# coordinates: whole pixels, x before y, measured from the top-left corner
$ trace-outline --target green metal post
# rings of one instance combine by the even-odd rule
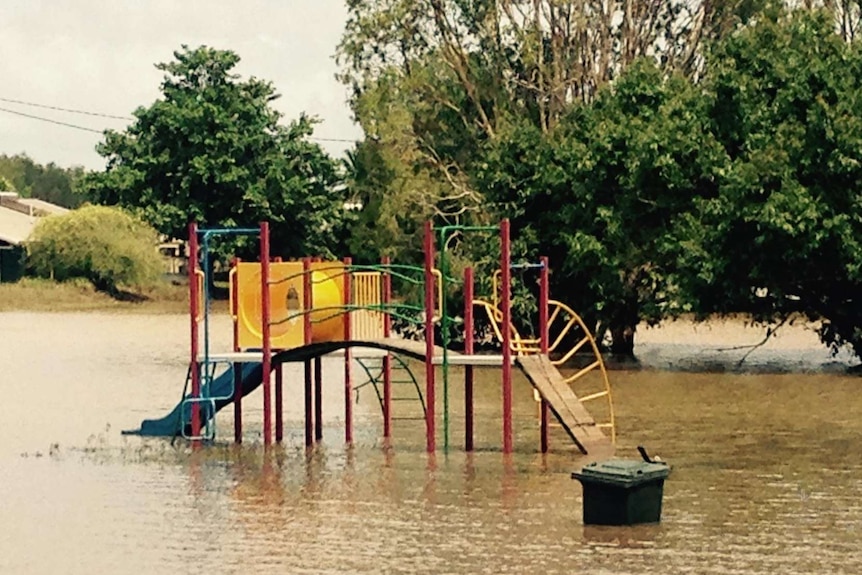
[[[443,387],[443,403],[444,453],[447,453],[449,448],[449,386],[448,367],[449,325],[447,307],[447,287],[446,282],[448,274],[448,268],[446,255],[447,253],[446,242],[448,238],[446,237],[448,227],[443,226],[440,230],[440,244],[441,300],[439,304],[441,311],[441,324],[443,355],[442,369]]]
[[[442,300],[439,305],[442,313],[441,322],[443,357],[442,366],[444,415],[443,413],[444,427],[444,451],[448,452],[449,444],[449,365],[448,358],[449,336],[449,317],[447,311],[447,294],[448,262],[446,256],[448,250],[447,245],[450,232],[459,231],[480,231],[487,232],[499,230],[499,226],[474,226],[451,225],[439,227],[440,237],[440,263]]]

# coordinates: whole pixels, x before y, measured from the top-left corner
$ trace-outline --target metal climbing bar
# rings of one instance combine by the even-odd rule
[[[394,363],[393,370],[406,373],[406,377],[391,380],[390,384],[402,386],[410,386],[415,392],[415,396],[400,396],[390,397],[391,401],[413,401],[418,400],[422,411],[422,416],[414,419],[424,419],[428,408],[419,383],[409,365],[399,355],[395,354],[390,356],[382,355],[378,358],[364,357],[356,357],[357,362],[365,373],[367,378],[365,382],[353,388],[357,402],[359,398],[359,390],[370,385],[374,390],[385,416],[385,388],[381,391],[381,384],[385,385],[386,370],[384,363],[387,357],[391,357]]]
[[[589,337],[584,337],[567,352],[559,358],[554,361],[555,365],[562,365],[569,361],[580,349],[590,341]]]
[[[579,397],[581,403],[584,403],[607,396],[609,392],[606,390],[602,390],[604,391],[597,392],[593,394],[588,395]]]
[[[566,378],[565,382],[569,384],[573,383],[588,373],[600,366],[601,362],[597,360],[592,363],[588,365],[581,369],[573,375]]]

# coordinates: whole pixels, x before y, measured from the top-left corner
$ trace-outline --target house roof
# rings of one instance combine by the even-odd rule
[[[20,198],[17,193],[0,191],[0,241],[14,245],[20,245],[26,241],[40,217],[68,213],[68,209],[42,200],[31,198]]]
[[[18,198],[16,201],[20,204],[31,207],[35,211],[41,212],[44,214],[49,214],[51,215],[68,213],[70,210],[66,208],[43,200],[32,198]]]
[[[38,221],[38,217],[33,217],[4,207],[0,207],[0,241],[15,245],[19,245],[25,242]]]

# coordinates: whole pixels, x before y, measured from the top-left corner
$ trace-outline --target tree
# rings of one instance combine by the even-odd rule
[[[163,269],[163,261],[156,248],[158,236],[156,230],[130,214],[118,208],[99,206],[86,206],[65,214],[50,216],[40,219],[28,240],[29,264],[36,274],[62,281],[74,278],[83,278],[91,281],[97,289],[116,295],[123,289],[145,287],[158,279]]]
[[[805,9],[823,9],[827,11],[834,20],[837,31],[846,42],[853,42],[862,31],[862,1],[858,0],[801,0],[795,2],[788,2],[792,7],[797,7],[801,4]]]
[[[615,17],[623,5],[612,1],[605,10],[585,1],[565,2],[542,0],[534,3],[438,0],[353,0],[348,3],[349,19],[338,53],[343,81],[353,88],[352,109],[369,140],[356,155],[358,162],[372,161],[374,165],[356,169],[354,192],[363,198],[362,226],[354,243],[365,243],[371,229],[385,230],[378,245],[394,246],[398,253],[414,253],[422,220],[432,218],[441,223],[481,224],[497,218],[484,207],[482,190],[474,185],[473,176],[482,159],[482,147],[496,138],[513,121],[526,118],[545,132],[553,128],[573,101],[589,100],[597,87],[610,79],[628,56],[618,58],[623,43],[631,57],[666,34],[659,24],[672,17],[671,3],[681,23],[687,16],[688,2],[654,3],[650,8],[639,2],[621,27]]]
[[[11,192],[15,192],[16,190],[15,186],[6,178],[0,175],[0,191]]]
[[[421,233],[423,222],[430,219],[445,223],[470,223],[481,217],[481,196],[472,189],[463,168],[478,156],[475,134],[458,121],[452,119],[453,110],[430,99],[409,80],[393,73],[365,91],[354,104],[355,113],[366,131],[367,138],[353,150],[347,172],[351,197],[362,207],[358,224],[354,229],[352,243],[355,249],[366,250],[376,259],[381,252],[405,261],[421,261]]]
[[[781,322],[797,312],[822,321],[821,338],[835,349],[847,342],[862,357],[862,298],[862,202],[862,94],[859,82],[862,77],[862,54],[858,45],[847,45],[836,32],[831,14],[821,11],[775,11],[721,43],[716,49],[705,82],[711,101],[709,111],[717,136],[731,161],[715,196],[699,200],[696,211],[680,221],[679,281],[700,313],[748,312],[764,322]]]
[[[553,293],[599,323],[598,331],[611,331],[614,353],[633,354],[635,328],[642,321],[654,322],[677,312],[672,258],[665,255],[664,246],[675,241],[671,234],[673,222],[692,208],[694,198],[713,196],[726,157],[710,132],[704,96],[688,80],[677,75],[665,79],[655,65],[642,59],[631,66],[613,87],[602,91],[592,104],[575,107],[551,135],[529,126],[517,127],[489,151],[482,186],[490,200],[500,212],[510,214],[520,250],[534,257],[542,253],[551,257]]]
[[[368,197],[362,217],[365,236],[373,238],[374,223],[386,221],[386,230],[417,230],[417,217],[462,223],[510,216],[521,255],[531,257],[545,252],[555,263],[554,288],[614,335],[614,350],[631,353],[635,326],[681,312],[752,307],[738,293],[707,286],[721,257],[733,258],[740,246],[728,237],[726,254],[705,255],[721,238],[700,227],[733,215],[731,188],[745,198],[747,185],[757,187],[758,163],[743,169],[738,160],[745,149],[763,151],[763,158],[781,155],[770,132],[784,125],[769,102],[794,67],[807,60],[763,41],[757,46],[791,58],[780,72],[770,72],[771,55],[759,62],[740,52],[749,80],[730,74],[716,85],[717,65],[733,67],[725,48],[801,3],[800,17],[820,18],[820,31],[829,34],[829,50],[838,49],[832,40],[852,40],[856,2],[773,0],[734,0],[665,2],[565,0],[466,2],[451,0],[387,1],[352,0],[348,27],[339,50],[345,81],[354,88],[353,109],[369,140],[355,160],[372,164],[356,168],[356,187]],[[745,140],[750,119],[760,122],[755,140]],[[853,146],[845,141],[841,161],[850,165]],[[818,33],[806,37],[812,51],[822,39]],[[825,73],[819,70],[799,72],[799,78]],[[749,291],[748,280],[737,276],[727,282],[740,282]],[[707,300],[724,294],[722,307]],[[803,142],[815,151],[817,138]],[[812,54],[811,61],[819,63],[824,55]],[[840,129],[852,134],[854,122]],[[782,174],[791,168],[772,165]],[[854,186],[852,177],[838,183]],[[716,96],[719,83],[727,90]]]
[[[232,71],[241,59],[235,53],[204,47],[193,49],[183,46],[173,61],[155,66],[166,73],[161,86],[162,98],[133,112],[136,119],[124,132],[107,131],[97,151],[108,160],[106,170],[87,177],[87,188],[97,202],[128,207],[164,234],[184,238],[187,223],[193,220],[208,227],[256,226],[261,219],[271,222],[273,252],[288,257],[316,254],[327,256],[336,251],[343,236],[344,194],[338,191],[339,175],[336,163],[316,144],[307,141],[313,130],[314,121],[303,115],[285,127],[278,123],[282,115],[270,106],[278,96],[270,83],[254,78],[242,80]]]
[[[635,60],[647,58],[661,71],[651,77],[660,82],[663,75],[678,73],[687,78],[698,78],[704,69],[705,45],[748,21],[769,0],[670,1],[666,2],[567,0],[502,1],[418,0],[350,0],[348,24],[338,54],[343,70],[342,79],[355,90],[351,106],[368,139],[357,148],[356,161],[372,163],[355,169],[354,189],[363,197],[358,244],[379,238],[384,246],[398,246],[404,253],[414,253],[422,220],[431,218],[440,223],[484,224],[509,216],[523,222],[517,233],[534,233],[523,248],[531,252],[539,247],[556,255],[556,263],[567,261],[570,247],[548,245],[560,230],[579,228],[582,217],[595,218],[595,212],[573,213],[571,222],[534,214],[521,218],[517,205],[552,194],[538,189],[541,181],[552,187],[573,185],[558,198],[569,196],[592,178],[582,168],[551,183],[543,165],[517,166],[521,159],[504,155],[523,152],[532,160],[546,144],[551,157],[577,142],[570,118],[573,109],[586,110]],[[609,302],[609,298],[623,295],[621,290],[608,290],[620,280],[613,280],[591,296],[577,296],[588,310],[619,308],[624,304]],[[584,269],[555,276],[567,287],[576,276],[585,290],[598,287],[582,279],[591,274]],[[553,169],[554,175],[575,161],[556,158],[567,166]],[[526,182],[518,176],[531,168],[535,170]],[[504,189],[511,185],[527,185],[529,190]],[[631,312],[625,322],[635,321],[639,313]],[[615,254],[602,259],[610,266]],[[586,229],[596,228],[592,219]]]
[[[80,182],[84,175],[84,170],[80,167],[65,169],[51,163],[44,165],[38,164],[25,155],[16,155],[12,156],[0,155],[0,177],[4,177],[10,183],[9,190],[16,191],[23,197],[41,199],[68,208],[75,208],[82,204],[85,198],[78,190]]]
[[[344,79],[361,92],[392,71],[418,80],[423,65],[433,59],[441,62],[457,83],[467,105],[460,106],[465,123],[474,123],[490,138],[498,131],[498,120],[513,112],[531,117],[544,132],[552,128],[573,101],[590,102],[600,88],[615,78],[639,57],[650,57],[664,69],[695,76],[702,68],[702,41],[720,36],[756,13],[769,0],[671,0],[660,2],[629,0],[533,0],[528,2],[509,0],[467,2],[456,0],[352,0],[348,2],[349,18],[338,55],[346,68]],[[424,85],[441,103],[455,104],[447,94],[450,90],[446,83],[436,83],[437,75],[425,78]]]

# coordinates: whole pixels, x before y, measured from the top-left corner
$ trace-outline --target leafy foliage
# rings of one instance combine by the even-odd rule
[[[59,167],[53,163],[45,165],[38,164],[25,155],[0,155],[0,178],[4,178],[10,184],[6,187],[0,182],[0,191],[5,187],[10,191],[16,191],[23,197],[30,197],[50,202],[68,208],[74,208],[82,204],[86,197],[77,192],[79,184],[84,175],[84,168],[77,167],[66,169]]]
[[[348,170],[348,180],[351,197],[362,206],[358,226],[354,228],[351,243],[354,253],[370,252],[371,257],[378,257],[380,250],[397,259],[411,261],[421,260],[421,233],[423,222],[429,219],[442,223],[473,223],[482,220],[481,197],[470,184],[465,167],[478,157],[483,134],[466,119],[474,115],[458,89],[457,80],[440,60],[415,62],[409,75],[402,75],[395,67],[382,74],[353,100],[353,110],[367,137],[353,152]],[[438,96],[444,89],[446,101]]]
[[[615,328],[638,322],[644,306],[657,294],[669,300],[662,270],[653,253],[661,241],[649,233],[664,230],[678,205],[656,205],[654,209],[636,197],[640,184],[651,186],[645,196],[684,196],[712,176],[700,165],[686,166],[703,132],[703,116],[685,109],[688,101],[675,105],[663,103],[674,89],[684,89],[692,101],[693,88],[673,71],[694,79],[703,72],[703,43],[721,37],[749,18],[765,0],[677,1],[646,3],[595,3],[543,0],[530,3],[444,0],[350,0],[348,24],[339,51],[343,80],[354,89],[353,112],[369,138],[357,148],[351,190],[363,200],[353,244],[384,246],[402,255],[417,257],[421,222],[430,218],[442,224],[483,224],[511,216],[521,256],[551,255],[557,289],[577,302],[579,309]],[[493,262],[488,242],[472,247],[456,241],[457,258]],[[622,94],[615,101],[604,88],[616,79],[640,94]],[[652,64],[640,64],[639,79],[625,80],[625,71],[642,57]],[[644,210],[653,214],[645,226],[636,220]],[[660,317],[662,310],[646,310],[648,319]],[[675,186],[671,191],[658,191],[665,182]],[[692,128],[688,137],[672,132]],[[667,75],[675,78],[671,86],[663,84]],[[622,102],[631,95],[645,101]],[[651,100],[650,89],[663,92]],[[639,152],[651,154],[641,164]]]
[[[834,348],[848,342],[862,356],[862,301],[858,296],[862,287],[862,203],[859,198],[862,187],[862,54],[858,45],[847,45],[834,31],[834,22],[826,12],[801,11],[792,13],[774,12],[717,47],[706,84],[711,98],[710,113],[718,137],[731,160],[717,195],[699,202],[697,212],[682,221],[679,279],[702,313],[746,311],[767,322],[797,311],[824,320],[821,337]]]
[[[167,236],[183,237],[189,220],[210,227],[256,226],[262,219],[271,222],[273,251],[287,258],[313,254],[327,255],[337,250],[343,234],[344,196],[338,191],[339,175],[336,163],[317,145],[308,141],[315,121],[303,116],[286,126],[279,124],[281,115],[270,104],[277,96],[271,83],[254,78],[242,80],[232,71],[240,59],[235,53],[204,47],[193,49],[184,46],[173,61],[155,66],[166,73],[161,88],[163,98],[134,112],[136,120],[125,132],[108,131],[97,151],[107,159],[107,169],[87,178],[88,189],[97,202],[129,207]]]
[[[340,49],[345,79],[355,90],[353,109],[370,139],[357,148],[354,188],[371,200],[359,215],[364,245],[375,242],[375,223],[382,222],[387,245],[403,230],[418,230],[419,218],[450,222],[441,206],[454,207],[458,223],[512,218],[515,258],[533,260],[542,253],[551,257],[553,293],[612,334],[616,351],[632,352],[634,326],[691,310],[699,315],[745,311],[764,321],[781,320],[798,311],[823,321],[822,339],[834,347],[849,343],[862,355],[862,305],[858,298],[862,251],[859,191],[862,183],[861,46],[854,42],[860,13],[855,3],[746,0],[646,3],[605,3],[600,10],[585,2],[419,2],[351,0],[349,25]],[[494,242],[456,243],[455,261],[494,266]],[[435,201],[422,204],[414,190],[424,188]],[[413,177],[419,180],[408,194],[404,190]],[[519,294],[533,289],[521,282]]]
[[[158,237],[156,230],[120,208],[100,206],[86,206],[65,214],[46,217],[38,222],[28,242],[29,264],[36,274],[61,281],[76,278],[83,278],[92,282],[96,288],[111,293],[116,293],[123,288],[148,286],[159,277],[164,263],[156,249]]]
[[[676,76],[664,79],[658,69],[648,61],[639,61],[612,88],[602,92],[593,104],[574,107],[555,132],[547,136],[531,126],[518,126],[490,150],[480,182],[498,212],[510,215],[521,252],[549,255],[554,264],[553,293],[617,334],[634,329],[641,320],[655,322],[675,311],[674,286],[670,278],[672,259],[664,256],[666,245],[674,242],[671,231],[674,220],[689,209],[694,198],[714,196],[725,155],[709,131],[704,98],[686,79]],[[619,351],[632,351],[616,338]]]

